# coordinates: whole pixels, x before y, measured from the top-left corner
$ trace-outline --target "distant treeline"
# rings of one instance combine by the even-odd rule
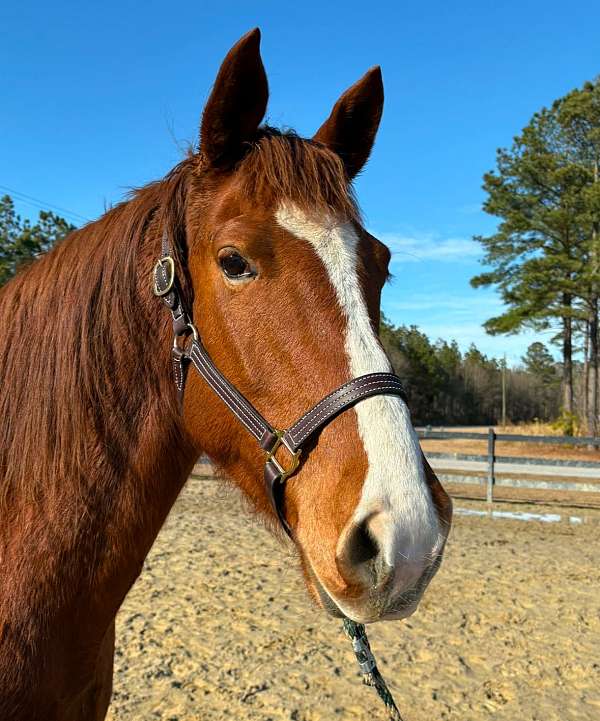
[[[415,326],[394,326],[384,319],[381,328],[382,341],[396,371],[404,382],[409,398],[413,421],[417,424],[496,424],[502,421],[502,373],[505,375],[507,421],[555,420],[559,415],[561,402],[561,370],[545,346],[540,341],[530,345],[518,368],[503,368],[503,362],[487,357],[472,344],[465,354],[461,352],[456,342],[440,340],[434,343]]]

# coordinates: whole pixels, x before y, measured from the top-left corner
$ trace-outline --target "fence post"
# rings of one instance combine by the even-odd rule
[[[486,497],[487,503],[492,504],[493,500],[493,488],[495,481],[494,473],[495,453],[495,443],[496,435],[494,430],[491,426],[488,430],[488,466],[487,489]]]

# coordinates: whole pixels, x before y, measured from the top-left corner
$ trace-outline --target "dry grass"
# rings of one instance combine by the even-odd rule
[[[542,422],[538,420],[530,422],[524,422],[513,424],[494,426],[497,433],[512,434],[535,435],[542,436],[558,436],[562,435],[562,431],[553,424],[549,422]]]

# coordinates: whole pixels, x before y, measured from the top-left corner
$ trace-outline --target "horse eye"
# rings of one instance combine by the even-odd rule
[[[225,275],[231,279],[237,279],[252,276],[252,271],[248,262],[245,258],[243,258],[235,249],[226,249],[219,255],[219,263]]]

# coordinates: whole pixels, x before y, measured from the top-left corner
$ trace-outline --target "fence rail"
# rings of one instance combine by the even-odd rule
[[[600,437],[545,436],[496,433],[493,428],[488,429],[488,433],[456,431],[457,432],[441,431],[425,428],[418,428],[417,431],[420,439],[465,439],[487,441],[490,432],[493,433],[496,441],[506,441],[581,446],[589,446],[600,447]]]
[[[491,504],[494,500],[494,486],[538,490],[554,490],[600,494],[600,464],[586,462],[584,467],[593,470],[597,468],[598,483],[589,483],[566,480],[540,480],[502,476],[497,477],[499,463],[506,462],[526,465],[535,463],[538,459],[527,457],[502,456],[496,454],[496,443],[505,441],[562,445],[600,447],[600,437],[545,436],[523,435],[495,433],[494,428],[489,428],[487,433],[463,431],[446,431],[427,428],[417,428],[419,439],[426,440],[474,440],[487,442],[487,456],[462,454],[458,460],[487,462],[486,475],[463,475],[466,468],[451,474],[445,473],[440,475],[441,480],[457,484],[476,485],[486,484],[486,501]],[[574,465],[558,459],[555,464],[544,459],[542,470],[534,467],[521,471],[526,475],[542,475],[551,470],[553,476],[567,478],[574,473]],[[430,456],[437,461],[451,460],[456,461],[457,455],[436,453]]]

